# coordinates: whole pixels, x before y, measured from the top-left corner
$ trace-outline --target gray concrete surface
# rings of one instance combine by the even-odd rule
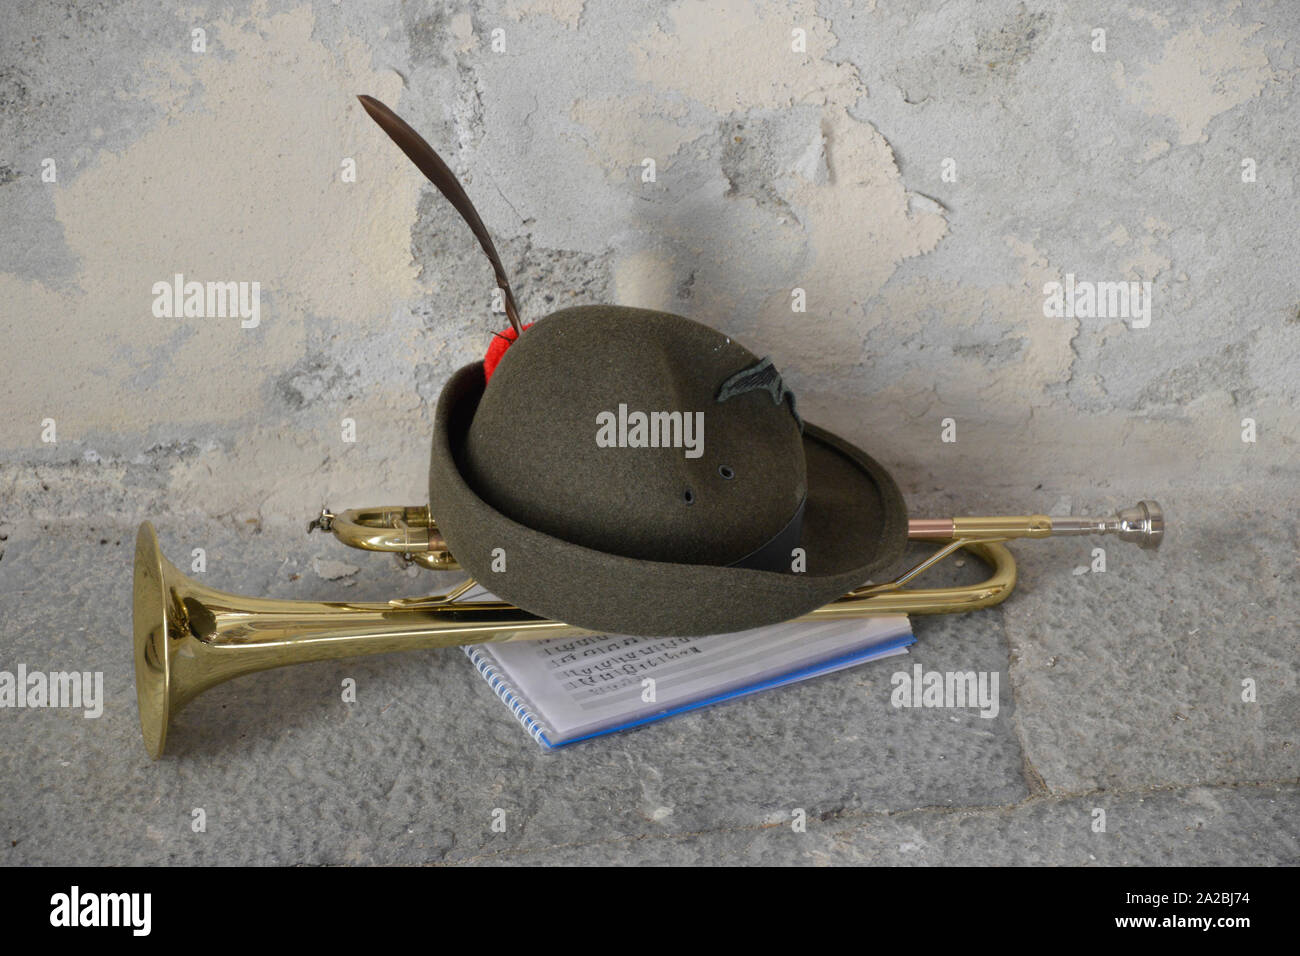
[[[7,863],[251,862],[1278,863],[1300,863],[1298,643],[1300,260],[1295,204],[1298,8],[1288,3],[718,3],[617,4],[578,0],[357,5],[264,0],[161,11],[146,3],[17,4],[0,33],[0,321],[8,358],[0,399],[0,669],[103,671],[107,698],[103,717],[0,707],[0,861]],[[1032,511],[1085,515],[1157,496],[1169,511],[1170,539],[1156,558],[1108,544],[1105,573],[1077,573],[1093,560],[1083,540],[1021,544],[1021,588],[1000,610],[917,622],[912,660],[928,669],[999,672],[1001,713],[892,708],[887,661],[550,755],[538,753],[457,652],[394,655],[270,671],[213,689],[180,714],[163,761],[151,764],[139,743],[129,654],[130,564],[135,524],[152,517],[169,556],[207,548],[209,585],[276,597],[380,599],[429,587],[391,563],[300,533],[318,506],[423,500],[431,404],[450,371],[482,354],[492,327],[490,271],[460,221],[360,112],[354,92],[377,94],[421,129],[463,178],[499,245],[527,317],[570,303],[609,301],[681,311],[773,356],[810,418],[865,446],[894,472],[914,514]],[[261,320],[155,317],[151,287],[179,272],[196,280],[260,282]],[[1070,275],[1091,282],[1151,282],[1151,318],[1045,316],[1045,287]],[[328,580],[313,559],[346,560],[357,571]],[[340,701],[342,678],[357,679],[357,703]]]
[[[546,863],[550,862],[1217,863],[1300,863],[1294,627],[1297,596],[1293,539],[1276,534],[1213,550],[1194,543],[1218,530],[1209,515],[1223,500],[1175,493],[1167,501],[1179,531],[1158,557],[1111,547],[1106,574],[1073,574],[1091,555],[1080,540],[1021,544],[1022,589],[1004,607],[974,615],[916,619],[912,660],[884,662],[547,755],[527,738],[457,651],[422,652],[298,666],[245,677],[209,691],[179,713],[163,761],[152,764],[140,743],[129,652],[131,527],[19,526],[10,530],[0,568],[0,604],[9,655],[34,670],[102,669],[107,690],[104,716],[92,720],[63,710],[9,711],[0,765],[6,862],[423,862]],[[290,529],[212,524],[161,529],[164,551],[181,556],[198,540],[209,550],[208,584],[237,592],[283,598],[368,600],[418,591],[420,582],[383,556],[353,556],[334,543]],[[898,710],[890,705],[890,674],[914,663],[928,670],[985,670],[1001,674],[1000,714],[992,720],[968,710]],[[1257,601],[1241,602],[1225,584],[1243,563],[1256,575]],[[348,561],[357,570],[337,581],[322,577],[316,559]],[[1257,680],[1259,703],[1241,702],[1239,681]],[[341,681],[357,681],[358,702],[342,703]],[[190,830],[195,808],[205,811],[207,832]],[[490,829],[497,809],[506,811],[507,832]],[[1107,812],[1105,832],[1091,830],[1097,807]],[[809,818],[805,833],[791,829],[797,808]]]

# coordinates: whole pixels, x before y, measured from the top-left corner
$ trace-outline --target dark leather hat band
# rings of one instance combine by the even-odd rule
[[[793,516],[783,529],[761,546],[728,567],[770,571],[791,571],[793,549],[799,546],[802,536],[803,521],[807,503],[806,495],[800,502]]]

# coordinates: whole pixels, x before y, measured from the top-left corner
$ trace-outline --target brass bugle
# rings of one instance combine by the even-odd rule
[[[238,596],[211,588],[185,576],[162,555],[153,525],[145,521],[138,530],[134,563],[133,618],[136,688],[143,738],[149,754],[156,760],[164,750],[170,718],[204,690],[242,674],[309,661],[345,658],[385,652],[517,640],[590,635],[594,632],[539,617],[502,601],[465,600],[476,584],[469,579],[444,594],[371,603],[290,601]],[[864,585],[800,618],[809,621],[889,615],[953,613],[989,607],[1006,599],[1016,584],[1016,562],[1002,542],[1015,538],[1040,538],[1059,535],[1112,534],[1150,550],[1160,546],[1165,523],[1158,503],[1144,501],[1109,518],[1087,519],[1040,515],[909,520],[909,538],[942,543],[934,553],[887,583]],[[393,552],[429,568],[454,571],[458,566],[425,506],[358,509],[333,514],[326,510],[310,526],[327,530],[353,548]],[[906,588],[908,582],[958,549],[966,549],[991,567],[991,574],[979,584],[925,589]]]

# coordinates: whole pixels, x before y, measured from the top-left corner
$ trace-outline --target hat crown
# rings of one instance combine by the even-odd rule
[[[773,540],[797,516],[807,491],[803,444],[791,397],[782,390],[779,377],[752,353],[714,329],[668,313],[612,306],[590,306],[563,310],[537,322],[503,356],[475,411],[463,446],[461,467],[468,482],[483,500],[517,523],[588,548],[642,560],[726,566],[736,563]],[[759,369],[751,384],[741,372]]]

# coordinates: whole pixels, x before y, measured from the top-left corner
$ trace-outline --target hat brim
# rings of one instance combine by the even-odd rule
[[[907,518],[903,499],[889,473],[865,452],[821,428],[806,423],[803,435],[807,480],[807,500],[801,544],[807,565],[803,572],[783,572],[641,560],[590,549],[519,524],[482,500],[466,480],[460,464],[460,450],[486,384],[481,361],[460,369],[443,388],[436,411],[431,455],[429,500],[434,519],[456,560],[485,588],[526,611],[592,631],[627,635],[691,636],[739,631],[796,618],[865,583],[873,572],[898,560],[907,542]]]

